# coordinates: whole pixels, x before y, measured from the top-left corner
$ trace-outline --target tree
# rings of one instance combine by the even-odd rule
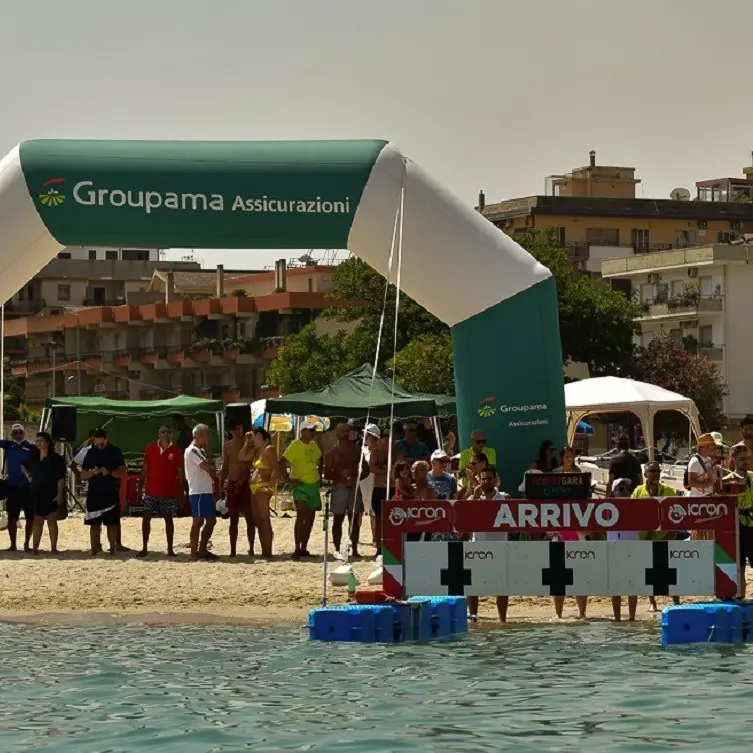
[[[345,347],[346,334],[342,332],[332,335],[317,335],[316,326],[313,322],[304,327],[297,333],[286,338],[279,349],[278,354],[267,373],[267,381],[279,388],[282,394],[319,389],[361,364],[353,364]]]
[[[394,371],[398,382],[409,391],[448,395],[454,394],[453,356],[450,336],[447,331],[440,334],[426,334],[417,336],[388,362],[388,368]]]
[[[591,376],[618,375],[624,371],[633,353],[633,338],[640,331],[636,319],[640,313],[636,306],[622,293],[613,289],[603,280],[574,275],[567,251],[556,243],[553,229],[532,231],[516,239],[523,247],[552,272],[557,284],[560,332],[564,363],[587,363]]]
[[[267,379],[284,393],[288,391],[284,385],[310,383],[318,380],[296,376],[306,360],[319,362],[321,354],[335,348],[336,358],[318,372],[336,378],[364,363],[374,363],[380,323],[384,319],[377,367],[387,371],[392,365],[405,388],[453,394],[453,360],[448,327],[401,291],[395,348],[396,287],[389,283],[385,297],[385,279],[358,258],[350,258],[333,271],[334,299],[364,301],[362,306],[327,309],[322,316],[341,322],[358,323],[354,330],[333,340],[312,336],[310,331],[290,335],[286,340],[287,348],[282,348]],[[638,309],[621,293],[602,281],[574,275],[567,250],[557,244],[553,230],[534,230],[516,239],[538,260],[550,269],[556,281],[559,301],[559,316],[564,362],[586,362],[593,376],[621,373],[632,356]]]
[[[727,392],[722,376],[716,364],[704,356],[696,354],[673,342],[668,333],[660,333],[647,346],[637,348],[629,370],[629,376],[667,389],[692,399],[709,430],[720,429],[724,425],[723,398]]]

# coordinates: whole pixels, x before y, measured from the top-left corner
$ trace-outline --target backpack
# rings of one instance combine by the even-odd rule
[[[686,490],[690,490],[689,482],[688,469],[686,465],[683,477],[683,486]],[[688,463],[688,467],[691,460],[697,458],[703,466],[703,458],[699,454],[695,453],[690,456]]]

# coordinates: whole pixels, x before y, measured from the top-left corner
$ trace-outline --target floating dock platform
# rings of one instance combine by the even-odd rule
[[[464,636],[467,632],[467,603],[465,597],[447,596],[413,597],[406,601],[391,601],[331,606],[312,609],[309,614],[309,640],[369,643],[395,643],[411,641],[429,641]]]
[[[662,634],[662,646],[708,643],[727,644],[740,644],[753,641],[753,599],[739,601],[699,603],[666,607],[663,611],[661,624]]]

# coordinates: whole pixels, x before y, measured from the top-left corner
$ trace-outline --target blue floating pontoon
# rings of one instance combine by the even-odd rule
[[[662,646],[706,643],[739,644],[753,640],[753,600],[740,600],[742,601],[699,603],[665,607],[662,613]]]
[[[467,603],[464,597],[435,596],[431,597],[414,597],[405,602],[395,602],[322,607],[311,610],[309,614],[309,640],[372,643],[392,643],[410,641],[426,641],[461,636],[467,634]]]

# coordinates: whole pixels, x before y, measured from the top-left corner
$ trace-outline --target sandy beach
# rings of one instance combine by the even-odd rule
[[[222,559],[210,562],[190,562],[188,557],[189,519],[176,520],[176,558],[166,557],[163,524],[155,520],[147,559],[134,556],[141,545],[141,519],[133,518],[123,520],[123,543],[135,551],[112,556],[103,553],[93,558],[88,552],[88,532],[79,516],[60,522],[60,554],[53,555],[48,552],[37,555],[1,551],[0,618],[73,623],[97,621],[131,621],[165,623],[233,624],[290,621],[303,625],[309,609],[322,603],[322,559],[324,543],[321,521],[317,521],[309,548],[318,558],[310,561],[291,561],[293,518],[274,518],[276,558],[272,561],[253,559],[244,554],[233,559],[229,558],[228,521],[219,519],[213,538],[213,551]],[[550,599],[512,597],[508,618],[511,623],[556,623]],[[362,584],[374,567],[374,550],[365,527],[361,534],[363,558],[354,561],[354,567]],[[611,604],[608,598],[592,598],[589,602],[588,616],[595,619],[611,619]],[[347,602],[346,588],[328,586],[330,604]],[[493,599],[482,600],[480,614],[496,623]],[[640,599],[638,620],[655,620],[646,599]],[[566,600],[565,622],[578,619],[574,599]],[[245,552],[245,532],[242,524],[238,551]],[[0,546],[7,546],[7,532],[0,532]],[[45,534],[41,548],[50,547]],[[670,601],[659,598],[660,607]]]

